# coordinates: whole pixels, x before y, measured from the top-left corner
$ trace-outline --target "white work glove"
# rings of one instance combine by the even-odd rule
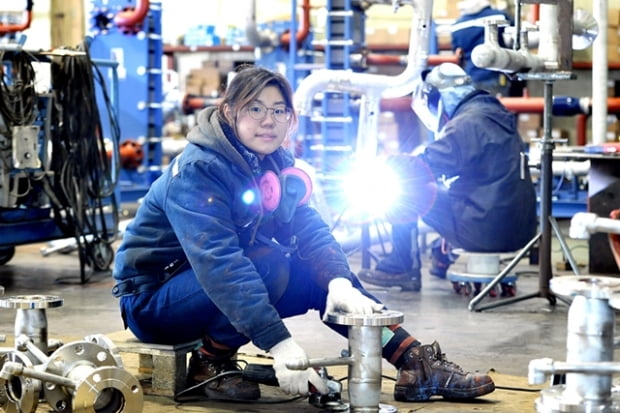
[[[354,314],[369,315],[375,312],[380,312],[384,307],[384,305],[376,302],[365,296],[357,289],[353,287],[351,281],[345,278],[340,277],[331,280],[328,286],[328,293],[326,305],[326,315],[337,311]]]
[[[327,394],[329,390],[326,383],[312,367],[305,370],[293,370],[288,368],[285,364],[299,360],[308,360],[307,356],[304,350],[291,338],[287,338],[274,346],[269,351],[275,360],[273,366],[280,387],[285,393],[307,395],[309,391],[309,382],[322,394]]]

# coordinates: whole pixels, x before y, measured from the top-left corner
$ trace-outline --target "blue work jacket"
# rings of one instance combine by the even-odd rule
[[[199,113],[196,126],[188,134],[189,143],[150,188],[132,221],[127,228],[117,253],[113,275],[117,282],[129,279],[138,280],[142,290],[156,289],[165,278],[165,268],[176,262],[186,262],[191,266],[205,293],[229,320],[234,327],[260,348],[266,350],[290,335],[269,299],[268,292],[252,261],[244,255],[244,248],[262,242],[278,249],[278,242],[289,248],[295,240],[296,254],[302,257],[318,285],[326,290],[330,280],[336,277],[352,277],[345,254],[316,210],[306,205],[298,206],[290,223],[282,224],[261,206],[259,194],[259,174],[231,141],[232,128],[226,128],[216,108],[209,107]],[[276,172],[295,163],[292,154],[281,148],[260,162]]]
[[[452,116],[440,131],[436,140],[428,144],[420,156],[430,167],[436,177],[445,177],[449,183],[447,205],[441,205],[450,211],[445,215],[454,220],[455,237],[459,246],[472,251],[514,251],[524,246],[536,233],[537,222],[536,195],[525,155],[525,145],[518,132],[515,115],[504,107],[499,100],[483,91],[474,91],[463,99],[457,106]]]

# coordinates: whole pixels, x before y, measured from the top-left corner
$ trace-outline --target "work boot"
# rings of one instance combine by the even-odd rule
[[[495,389],[494,383],[488,375],[477,373],[464,372],[459,366],[447,360],[441,350],[438,342],[434,342],[430,345],[424,345],[410,348],[405,355],[405,362],[398,372],[394,393],[395,401],[425,401],[435,395],[442,396],[447,399],[470,399],[490,393]]]
[[[363,281],[375,285],[386,287],[401,287],[401,291],[413,291],[417,292],[421,290],[421,275],[419,269],[412,269],[408,271],[399,273],[390,273],[382,271],[378,269],[363,269],[358,273],[358,277]]]
[[[429,270],[430,274],[439,278],[444,279],[446,278],[448,268],[455,262],[458,255],[451,253],[453,252],[444,253],[443,241],[440,239],[433,241],[431,249],[431,266]]]
[[[204,392],[209,399],[228,400],[237,400],[248,401],[260,399],[260,391],[258,383],[247,381],[242,378],[240,369],[234,360],[230,358],[224,358],[215,360],[210,358],[199,350],[193,350],[190,358],[188,370],[187,384],[188,388],[198,385],[204,382]],[[240,374],[229,374],[232,372],[237,372]]]

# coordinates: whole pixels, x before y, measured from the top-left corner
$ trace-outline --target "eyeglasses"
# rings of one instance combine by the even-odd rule
[[[260,103],[254,103],[247,107],[247,111],[251,118],[260,121],[264,120],[270,110],[272,112],[272,116],[275,121],[282,123],[286,123],[291,119],[292,113],[290,109],[284,106],[281,106],[270,108]]]

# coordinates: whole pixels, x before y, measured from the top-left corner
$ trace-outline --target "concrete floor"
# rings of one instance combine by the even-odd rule
[[[537,297],[480,312],[470,312],[467,307],[471,297],[456,295],[451,282],[428,275],[426,262],[423,273],[423,289],[418,293],[367,286],[391,308],[404,313],[404,327],[422,342],[427,343],[437,340],[449,359],[467,370],[491,371],[500,378],[496,383],[501,388],[477,403],[457,405],[443,402],[397,406],[400,412],[425,411],[487,411],[510,412],[519,400],[526,404],[513,411],[535,411],[533,402],[538,388],[527,387],[528,363],[533,359],[548,357],[561,361],[565,360],[566,348],[566,328],[568,305],[560,300],[552,306],[546,298]],[[63,306],[46,310],[50,338],[57,338],[66,342],[97,333],[111,334],[122,330],[117,301],[110,292],[114,282],[109,274],[96,274],[84,285],[79,283],[79,263],[76,253],[41,256],[40,249],[44,244],[19,245],[14,258],[0,269],[0,283],[5,289],[5,296],[38,294],[57,295],[64,300]],[[347,346],[346,341],[321,324],[316,313],[312,312],[286,321],[297,341],[304,347],[311,358],[337,357]],[[277,404],[267,407],[253,406],[231,407],[225,404],[204,403],[192,406],[170,407],[175,404],[168,398],[147,396],[145,411],[152,412],[176,410],[208,412],[247,411],[291,411],[293,404]],[[517,284],[517,295],[536,293],[538,289],[538,267],[523,259],[517,268],[520,275]],[[566,239],[579,264],[587,268],[587,242]],[[15,312],[9,309],[0,309],[1,332],[12,338]],[[554,237],[552,263],[561,262],[562,256],[559,244]],[[393,382],[389,382],[381,399],[392,404],[391,387]],[[360,269],[360,253],[350,256],[353,269]],[[250,345],[242,348],[244,354],[255,355],[260,354],[259,350]],[[499,302],[503,299],[486,297],[481,305]],[[385,365],[385,375],[395,375],[393,368]],[[553,276],[570,275],[570,272],[557,270]],[[306,411],[308,403],[294,407],[299,411]],[[567,222],[560,222],[564,232]],[[382,251],[377,247],[373,247],[376,254]],[[310,405],[309,412],[318,410]]]

